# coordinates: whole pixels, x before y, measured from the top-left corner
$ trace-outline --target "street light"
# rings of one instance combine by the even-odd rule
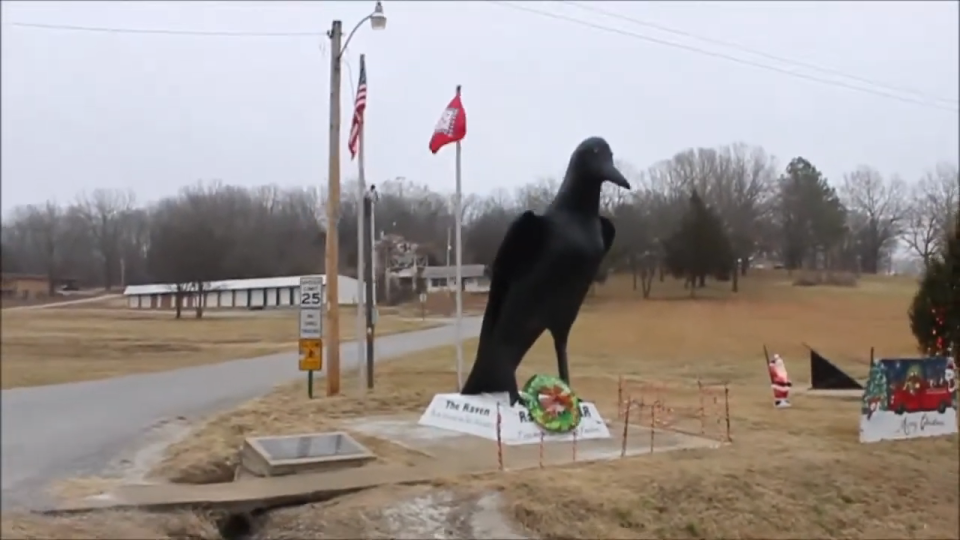
[[[387,19],[383,12],[382,4],[379,0],[375,6],[374,12],[369,16],[371,22],[371,26],[373,30],[382,30],[386,28]]]
[[[377,1],[373,12],[362,19],[357,23],[348,35],[342,46],[339,50],[338,56],[342,57],[346,50],[352,38],[357,31],[365,22],[370,21],[372,30],[382,30],[386,28],[387,20],[383,10],[382,3]],[[340,21],[334,21],[334,26],[341,27]]]
[[[338,284],[339,262],[338,228],[340,213],[340,142],[341,112],[340,108],[341,70],[341,61],[349,43],[356,32],[365,22],[370,21],[372,30],[380,30],[386,28],[386,21],[381,2],[377,1],[373,12],[360,20],[343,41],[342,21],[334,20],[328,35],[331,41],[330,52],[331,65],[330,78],[330,104],[329,135],[327,216],[325,264],[328,323],[327,344],[328,363],[327,370],[327,396],[337,395],[340,391],[339,289]]]

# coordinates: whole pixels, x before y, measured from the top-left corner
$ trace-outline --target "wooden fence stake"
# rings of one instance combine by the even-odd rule
[[[622,443],[621,454],[621,458],[625,458],[628,444],[628,434],[630,411],[632,407],[632,395],[628,400],[628,404],[623,419],[624,424],[623,428]]]
[[[541,469],[544,468],[544,433],[541,429],[540,435],[539,450],[539,466]]]
[[[501,406],[498,402],[497,406],[496,429],[497,448],[498,468],[501,472],[504,470],[501,428],[502,424]]]
[[[651,408],[651,414],[650,437],[650,451],[651,455],[654,451],[655,439],[656,411],[658,402],[655,401],[653,406]]]
[[[576,428],[573,432],[572,449],[572,458],[573,462],[576,462],[577,458],[577,435]]]
[[[624,414],[623,407],[623,390],[624,380],[623,375],[620,375],[618,379],[617,405],[617,415],[618,420],[622,418]],[[627,406],[629,407],[629,403]]]
[[[726,430],[726,438],[727,442],[732,442],[730,420],[729,393],[729,388],[728,383],[724,383],[725,414]]]
[[[704,394],[704,389],[701,380],[698,375],[697,381],[700,409],[699,407],[699,411],[701,430],[701,435],[705,435],[706,413],[705,409]]]

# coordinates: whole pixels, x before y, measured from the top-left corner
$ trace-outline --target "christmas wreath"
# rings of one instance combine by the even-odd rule
[[[581,419],[580,400],[563,380],[556,377],[545,375],[533,375],[524,386],[521,395],[526,407],[534,421],[542,428],[547,431],[557,433],[564,433],[574,430],[579,424]]]

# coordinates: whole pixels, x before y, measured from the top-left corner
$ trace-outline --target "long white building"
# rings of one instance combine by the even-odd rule
[[[245,309],[278,308],[297,306],[300,302],[299,283],[301,276],[278,277],[217,281],[208,283],[204,288],[203,297],[206,309]],[[134,309],[175,309],[176,286],[169,284],[128,285],[124,291],[128,307]],[[355,278],[339,275],[339,305],[356,305],[362,297],[358,282]],[[195,292],[184,293],[182,307],[186,309],[196,307],[202,296]]]

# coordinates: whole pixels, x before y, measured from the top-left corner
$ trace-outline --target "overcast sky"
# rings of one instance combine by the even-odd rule
[[[562,174],[571,149],[585,136],[606,136],[617,157],[640,169],[691,146],[714,146],[740,141],[765,147],[785,164],[792,156],[804,155],[833,179],[862,163],[912,179],[941,160],[958,160],[958,2],[938,2],[703,2],[593,2],[589,5],[641,20],[915,91],[907,96],[926,106],[806,80],[490,2],[384,2],[389,26],[381,33],[363,27],[349,46],[343,86],[343,178],[356,176],[345,145],[360,52],[368,57],[367,177],[370,182],[401,176],[444,190],[454,189],[454,153],[451,147],[434,156],[426,149],[432,128],[460,83],[470,126],[463,152],[464,189],[475,193],[519,185],[542,176]],[[2,208],[54,198],[65,203],[81,191],[101,187],[133,189],[141,202],[153,201],[201,178],[249,186],[271,183],[292,186],[326,182],[330,51],[325,32],[333,18],[342,19],[347,30],[373,9],[373,2],[4,2],[2,13]],[[728,55],[883,92],[890,90],[817,72],[595,13],[561,2],[523,2],[522,7]],[[13,22],[122,28],[248,32],[317,32],[308,37],[224,37],[59,31],[13,26]]]

